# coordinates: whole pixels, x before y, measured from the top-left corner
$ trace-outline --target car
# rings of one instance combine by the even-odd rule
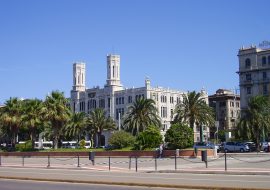
[[[237,142],[228,142],[224,143],[224,152],[249,152],[250,150],[248,145],[243,143]]]
[[[214,144],[215,143],[207,142],[198,142],[194,144],[193,148],[196,149],[217,149],[217,153],[218,152],[220,151],[220,147],[219,146]]]
[[[256,144],[253,142],[245,142],[244,144],[248,145],[248,146],[250,150],[250,152],[252,152],[256,151]]]
[[[269,151],[270,142],[261,142],[260,145],[262,151],[267,152]]]

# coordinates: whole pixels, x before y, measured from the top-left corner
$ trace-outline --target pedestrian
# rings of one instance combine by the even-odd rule
[[[160,144],[159,149],[159,156],[161,159],[163,152],[163,144]]]

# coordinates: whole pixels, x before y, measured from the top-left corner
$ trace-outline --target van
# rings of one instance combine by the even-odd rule
[[[226,142],[224,145],[224,151],[227,152],[249,152],[250,150],[248,145],[246,144],[241,143],[237,142]]]

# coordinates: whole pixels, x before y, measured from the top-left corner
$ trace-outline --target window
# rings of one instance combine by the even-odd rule
[[[240,105],[239,102],[236,102],[236,107],[238,107],[239,109]]]
[[[230,102],[230,106],[233,107],[234,107],[234,102]]]
[[[231,117],[234,117],[234,113],[235,112],[231,111]]]
[[[246,74],[246,79],[247,81],[251,81],[252,77],[251,79],[251,74]]]
[[[132,103],[132,96],[129,96],[128,99],[128,103]]]
[[[251,87],[247,87],[246,89],[246,93],[249,94],[251,94]]]
[[[121,100],[122,100],[121,103],[124,104],[124,97],[122,97]]]
[[[99,102],[99,108],[105,108],[105,100],[104,99],[100,99]]]
[[[263,86],[263,93],[265,96],[268,92],[267,85],[265,83]]]
[[[265,72],[263,72],[263,80],[267,79],[267,73]]]
[[[174,98],[172,97],[170,97],[170,103],[173,104],[174,100]]]
[[[266,57],[264,55],[262,58],[262,66],[265,66],[266,64]]]
[[[251,62],[249,58],[248,57],[245,61],[245,68],[250,68],[251,66]]]
[[[108,105],[107,103],[109,109],[110,107],[110,98],[108,98]]]
[[[270,56],[268,56],[268,63],[270,66]]]

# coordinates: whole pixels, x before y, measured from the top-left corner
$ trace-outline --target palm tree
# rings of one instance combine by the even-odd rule
[[[134,135],[136,135],[145,130],[148,126],[152,125],[156,126],[160,128],[161,126],[160,118],[159,118],[157,109],[156,109],[154,100],[150,99],[139,98],[138,100],[137,98],[133,105],[130,106],[126,115],[125,114],[123,125],[125,129],[126,130],[130,132]]]
[[[8,127],[8,131],[9,131],[12,133],[11,140],[12,147],[15,147],[17,135],[18,135],[19,128],[21,127],[22,123],[22,100],[20,100],[17,98],[11,98],[7,101],[6,101],[5,105],[1,110],[1,117],[2,125]]]
[[[34,149],[37,131],[37,128],[41,126],[42,124],[42,115],[41,110],[43,105],[41,100],[35,99],[28,99],[30,100],[25,100],[23,104],[23,112],[24,112],[22,117],[23,125],[27,127],[30,133],[30,135],[32,143],[32,149]]]
[[[77,138],[77,142],[79,143],[81,136],[86,130],[86,116],[84,112],[74,112],[76,113],[72,113],[70,120],[66,126],[65,129],[65,134],[70,137],[75,137]]]
[[[50,122],[52,128],[52,132],[54,147],[56,150],[58,147],[58,141],[59,141],[62,130],[62,129],[69,119],[70,117],[70,111],[67,106],[67,100],[64,96],[64,94],[58,91],[54,91],[49,95],[47,96],[44,102],[44,106],[42,111],[44,119]]]
[[[105,130],[115,129],[116,125],[114,121],[110,117],[106,117],[105,112],[103,109],[99,108],[95,109],[96,110],[91,111],[88,117],[87,122],[90,128],[91,131],[92,129],[92,140],[93,142],[93,138],[94,134],[97,134],[98,140],[98,147],[102,146],[101,145],[101,135],[104,129]]]
[[[214,119],[214,112],[212,108],[208,106],[203,98],[201,93],[197,93],[194,91],[183,95],[183,102],[179,103],[176,107],[175,111],[176,115],[175,115],[173,123],[187,123],[194,131],[194,128],[195,124],[200,127],[200,137],[201,141],[203,140],[202,135],[203,137],[202,126],[202,125],[206,125],[209,126],[214,125],[215,120]]]
[[[259,95],[257,96],[251,97],[248,103],[248,108],[241,113],[243,113],[239,123],[238,124],[238,135],[240,136],[244,136],[250,139],[251,138],[255,139],[256,143],[257,150],[259,151],[260,149],[260,140],[262,136],[263,138],[265,131],[266,133],[269,129],[270,123],[270,102],[268,98],[268,97],[263,96]]]

